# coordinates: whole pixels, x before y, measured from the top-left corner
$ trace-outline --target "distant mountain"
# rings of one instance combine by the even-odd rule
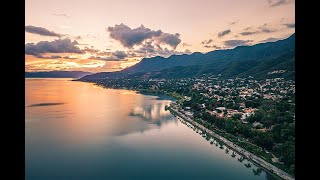
[[[173,55],[167,58],[157,56],[153,58],[145,58],[135,65],[123,70],[123,72],[144,72],[157,71],[168,68],[176,66],[185,66],[207,64],[211,64],[220,65],[235,61],[239,62],[244,61],[253,60],[257,61],[277,57],[286,52],[295,49],[295,33],[286,39],[274,42],[270,42],[258,44],[251,46],[239,46],[233,49],[223,50],[217,50],[213,51],[203,54],[198,52],[188,55],[187,54],[181,55]]]
[[[48,71],[46,72],[25,72],[25,78],[80,78],[84,76],[92,74],[93,73],[88,72],[78,71]]]
[[[120,78],[124,77],[129,78],[174,78],[191,77],[202,74],[220,74],[225,77],[231,77],[255,75],[260,78],[268,77],[268,72],[274,70],[287,70],[286,73],[291,72],[290,78],[294,77],[295,57],[295,33],[286,39],[277,41],[258,44],[251,46],[240,46],[233,49],[211,51],[205,54],[197,52],[189,55],[173,55],[167,58],[157,56],[153,58],[145,58],[135,65],[118,72],[105,72],[89,75],[82,78],[88,80],[92,79],[111,78]],[[278,75],[280,74],[274,73],[272,75]]]
[[[281,77],[289,79],[294,79],[295,75],[295,51],[290,51],[278,57],[264,60],[260,61],[253,60],[249,60],[240,62],[230,62],[226,64],[218,66],[215,66],[215,64],[200,65],[186,66],[179,66],[158,71],[149,72],[147,73],[149,78],[187,78],[205,74],[220,75],[225,78],[245,77],[252,76],[258,79],[270,78],[277,77]],[[146,73],[141,72],[132,74],[139,78],[143,78]],[[285,72],[279,71],[282,73],[271,73],[278,70],[285,70]],[[127,77],[131,77],[128,74]]]

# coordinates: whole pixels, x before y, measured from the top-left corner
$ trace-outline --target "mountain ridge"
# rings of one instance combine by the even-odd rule
[[[205,73],[222,74],[226,77],[234,77],[238,75],[248,75],[247,71],[257,73],[262,73],[253,69],[255,67],[261,71],[268,71],[263,68],[261,63],[270,61],[269,63],[276,65],[270,60],[275,59],[275,61],[279,63],[282,61],[287,61],[287,58],[294,58],[295,54],[295,34],[293,34],[287,38],[273,42],[260,43],[252,46],[239,46],[233,49],[221,50],[217,50],[206,53],[195,52],[189,55],[184,54],[182,55],[173,55],[167,58],[159,56],[151,58],[144,58],[138,63],[121,71],[115,72],[103,72],[90,75],[80,78],[88,80],[90,79],[113,78],[137,78],[146,77],[145,74],[148,73],[148,77],[166,77],[170,78],[170,76],[175,77],[191,77],[201,73]],[[283,59],[278,59],[280,56]],[[268,66],[268,68],[273,68]]]
[[[295,34],[293,34],[285,39],[272,42],[261,43],[251,46],[239,46],[232,49],[220,50],[216,50],[205,53],[195,52],[189,55],[185,54],[181,55],[172,55],[166,58],[164,57],[158,56],[151,58],[144,58],[137,64],[123,70],[121,72],[143,72],[159,70],[165,69],[169,67],[180,66],[184,66],[204,64],[212,64],[215,60],[217,64],[222,64],[226,62],[242,60],[255,60],[268,57],[273,57],[284,52],[289,49],[294,49]]]

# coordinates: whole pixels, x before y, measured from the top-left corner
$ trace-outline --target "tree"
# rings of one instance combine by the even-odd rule
[[[231,134],[236,134],[236,126],[235,122],[231,119],[227,119],[225,123],[226,123],[226,127],[225,128],[226,132],[227,132]]]
[[[225,120],[221,119],[222,118],[217,118],[216,121],[216,125],[219,129],[223,129],[224,131],[225,127]]]
[[[237,113],[238,114],[235,114],[231,117],[236,120],[240,120],[241,116],[241,114]]]
[[[274,142],[272,137],[271,134],[267,133],[263,133],[259,132],[256,136],[253,137],[253,142],[257,145],[266,149],[271,150],[273,146],[273,142]]]
[[[293,143],[291,142],[285,142],[284,144],[279,147],[279,150],[281,154],[281,161],[288,167],[289,167],[293,164],[295,164],[295,147]]]
[[[265,127],[270,128],[274,123],[274,122],[273,118],[269,115],[265,116],[264,116],[261,121],[264,125]]]

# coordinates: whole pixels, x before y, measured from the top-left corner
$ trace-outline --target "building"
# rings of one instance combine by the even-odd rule
[[[252,125],[254,128],[263,127],[263,126],[264,125],[259,122],[254,121],[256,122],[252,123]]]

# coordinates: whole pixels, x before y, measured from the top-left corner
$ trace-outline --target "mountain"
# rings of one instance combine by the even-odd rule
[[[93,73],[88,72],[78,71],[48,71],[46,72],[25,72],[25,78],[80,78],[84,76],[92,74]]]
[[[241,77],[250,76],[254,75],[255,78],[259,79],[268,78],[281,77],[291,79],[295,79],[295,51],[290,51],[280,56],[279,57],[270,59],[262,62],[256,66],[252,67],[250,70],[243,72],[238,75]],[[267,74],[269,73],[278,70],[283,70],[287,71],[283,73]]]
[[[123,70],[123,72],[142,72],[157,71],[168,68],[176,66],[185,66],[206,64],[210,64],[215,63],[215,65],[220,65],[235,61],[240,62],[240,61],[257,60],[255,61],[263,60],[269,58],[277,57],[282,54],[290,50],[295,50],[295,33],[286,39],[273,42],[269,42],[265,43],[257,44],[253,46],[239,46],[233,49],[223,50],[217,50],[213,51],[203,54],[198,52],[188,55],[187,54],[181,55],[173,55],[167,58],[157,56],[153,58],[145,58],[135,65]]]
[[[286,73],[290,73],[292,74],[287,76],[291,78],[294,76],[295,48],[295,34],[293,34],[285,39],[274,42],[261,43],[251,46],[240,46],[233,49],[221,50],[212,51],[204,54],[197,52],[187,55],[173,55],[167,58],[161,57],[145,58],[135,65],[118,72],[102,72],[86,76],[81,79],[85,80],[107,78],[143,78],[147,77],[152,78],[176,78],[191,77],[203,74],[220,74],[225,77],[250,76],[256,76],[260,78],[268,77],[268,71],[279,70],[287,70]]]
[[[252,76],[257,79],[261,79],[277,77],[282,77],[290,79],[294,79],[295,71],[295,51],[290,51],[280,56],[275,58],[267,59],[259,61],[253,60],[249,60],[238,62],[230,62],[226,64],[218,66],[215,66],[215,64],[200,65],[186,66],[179,66],[158,71],[149,72],[148,75],[149,78],[187,78],[200,75],[207,74],[220,75],[225,78],[245,77]],[[271,74],[270,72],[276,71],[279,70],[287,70],[283,73],[275,73]],[[146,74],[140,72],[135,74],[133,75]],[[142,75],[139,77],[142,78]]]

